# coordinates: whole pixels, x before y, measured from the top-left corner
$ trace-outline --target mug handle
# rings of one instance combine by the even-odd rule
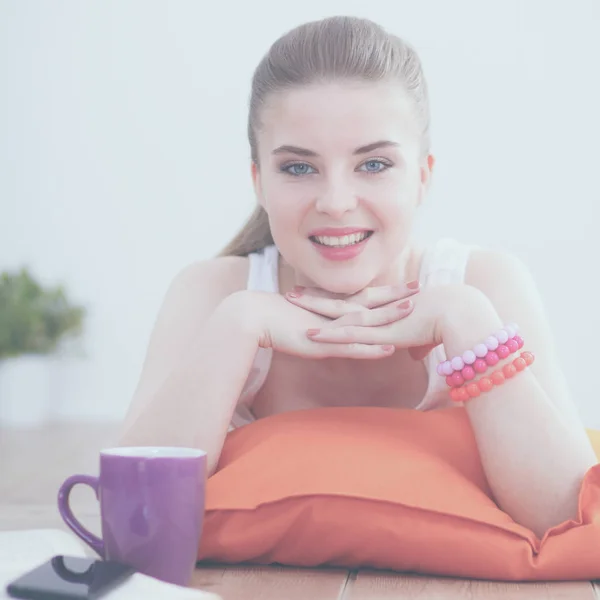
[[[93,582],[95,566],[95,563],[91,565],[83,572],[75,572],[69,569],[64,563],[64,556],[54,556],[51,560],[52,567],[60,578],[71,583],[81,583],[89,585]]]
[[[97,499],[98,498],[99,478],[87,475],[73,475],[65,480],[61,486],[58,493],[58,507],[62,518],[72,531],[85,542],[104,559],[105,557],[105,549],[103,541],[85,528],[74,516],[69,503],[69,497],[72,489],[75,485],[80,484],[89,485],[94,491]]]

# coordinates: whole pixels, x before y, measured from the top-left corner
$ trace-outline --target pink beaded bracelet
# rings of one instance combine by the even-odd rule
[[[466,350],[462,356],[457,356],[450,360],[444,361],[438,364],[437,371],[440,376],[446,376],[446,381],[450,387],[459,387],[466,381],[472,380],[477,374],[485,372],[488,367],[496,365],[501,360],[522,348],[524,344],[524,340],[516,334],[518,327],[511,323],[488,338],[482,343],[476,345],[473,350]]]
[[[519,372],[523,371],[534,362],[535,356],[530,352],[522,352],[520,356],[509,363],[491,373],[489,377],[483,377],[478,380],[460,388],[455,388],[450,391],[450,396],[453,402],[464,402],[470,399],[477,397],[482,393],[490,391],[493,387],[501,385],[508,379],[513,377]]]
[[[483,358],[477,358],[472,365],[466,365],[459,371],[454,371],[452,375],[446,376],[446,382],[449,387],[456,388],[460,387],[467,381],[473,380],[477,374],[482,374],[490,367],[494,366],[501,360],[516,352],[524,346],[524,340],[519,336],[514,336],[504,344],[500,344],[495,351],[489,350]]]

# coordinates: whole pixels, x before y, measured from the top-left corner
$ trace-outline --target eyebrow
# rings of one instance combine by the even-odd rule
[[[319,157],[318,153],[308,149],[290,145],[282,145],[275,149],[272,153],[274,155],[289,153],[305,157]],[[388,140],[379,140],[381,141],[374,142],[358,148],[353,151],[353,155],[365,154],[380,148],[389,147],[400,147],[399,143]]]

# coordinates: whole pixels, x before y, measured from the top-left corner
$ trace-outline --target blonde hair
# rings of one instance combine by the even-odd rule
[[[292,88],[314,83],[338,80],[382,81],[387,80],[400,82],[413,101],[422,134],[422,154],[428,154],[430,146],[429,128],[430,122],[428,91],[420,60],[414,49],[400,38],[387,32],[379,25],[367,19],[354,17],[337,16],[303,24],[286,33],[274,43],[258,65],[253,76],[249,107],[248,132],[252,161],[258,166],[257,132],[261,125],[260,116],[269,96]],[[254,211],[240,231],[222,251],[221,256],[233,255],[244,256],[273,244],[267,212],[258,204]]]

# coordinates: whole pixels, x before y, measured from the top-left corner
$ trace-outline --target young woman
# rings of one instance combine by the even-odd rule
[[[428,92],[418,56],[409,45],[368,20],[338,16],[302,25],[277,40],[257,67],[252,84],[248,130],[257,207],[247,224],[219,257],[188,266],[172,281],[153,333],[139,384],[124,424],[121,443],[133,445],[174,445],[200,447],[208,452],[210,472],[215,470],[227,430],[279,412],[327,406],[372,406],[424,410],[463,404],[471,421],[487,476],[499,507],[540,536],[550,527],[577,515],[578,492],[585,472],[597,462],[567,388],[538,292],[527,269],[514,257],[445,238],[428,248],[418,248],[410,235],[415,215],[425,198],[434,163],[430,148]]]

